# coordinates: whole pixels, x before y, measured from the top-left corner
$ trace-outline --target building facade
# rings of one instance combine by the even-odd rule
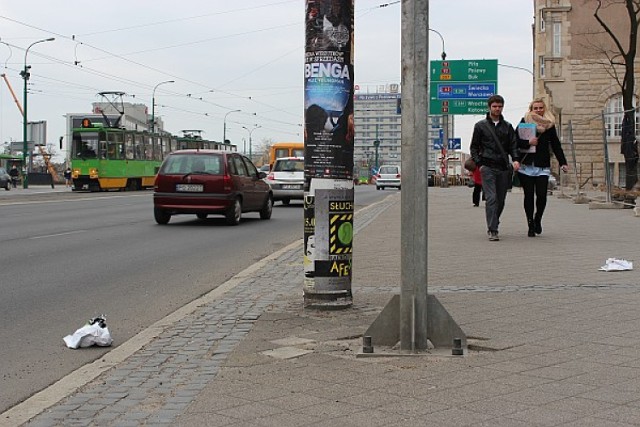
[[[354,100],[354,122],[356,130],[354,145],[354,164],[359,167],[373,167],[388,164],[401,164],[401,113],[400,106],[401,94],[397,85],[384,85],[384,90],[379,93],[356,93]],[[434,149],[434,144],[440,137],[444,121],[441,115],[429,116],[429,141],[424,142],[429,146],[428,169],[441,173],[441,151]],[[448,167],[448,174],[452,176],[461,173],[460,160],[450,161]],[[453,116],[448,116],[449,135],[454,135]]]
[[[569,174],[569,182],[574,183],[576,176],[580,187],[604,187],[607,174],[613,186],[624,187],[626,173],[624,159],[620,151],[622,118],[623,114],[621,87],[614,77],[616,73],[622,78],[623,66],[612,67],[607,59],[615,50],[611,37],[607,35],[594,16],[598,4],[598,0],[534,0],[535,11],[533,29],[535,84],[536,97],[544,98],[550,108],[555,114],[565,153],[577,175]],[[602,0],[602,7],[598,14],[612,28],[626,50],[629,36],[629,21],[624,3],[620,1]],[[635,61],[636,81],[638,81],[640,64]],[[636,114],[636,136],[638,133],[638,114]]]

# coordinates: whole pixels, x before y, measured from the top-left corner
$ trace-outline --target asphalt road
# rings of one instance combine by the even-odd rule
[[[167,226],[159,226],[152,219],[152,192],[113,193],[59,193],[20,197],[15,193],[8,192],[0,197],[0,239],[2,243],[0,269],[0,413],[80,367],[98,358],[111,349],[94,347],[78,350],[66,349],[62,337],[72,333],[92,317],[104,314],[116,346],[180,307],[215,288],[258,260],[302,237],[302,204],[293,202],[289,207],[276,203],[271,221],[262,221],[256,213],[246,214],[238,227],[227,226],[223,217],[214,216],[202,221],[192,216],[175,216]],[[356,209],[382,199],[386,194],[375,190],[375,186],[358,186],[356,190]]]

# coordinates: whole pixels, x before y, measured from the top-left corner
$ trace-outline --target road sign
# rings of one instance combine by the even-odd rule
[[[24,147],[24,145],[22,141],[13,141],[10,143],[10,147],[12,151],[23,151]],[[27,144],[27,151],[33,151],[35,147],[35,143],[32,141],[28,141]]]
[[[461,138],[449,138],[448,141],[448,149],[451,150],[457,150],[461,149]]]
[[[485,114],[488,108],[486,102],[489,97],[497,92],[497,60],[458,60],[448,61],[430,61],[430,114]]]

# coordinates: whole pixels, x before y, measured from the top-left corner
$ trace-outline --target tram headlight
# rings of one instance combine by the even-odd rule
[[[79,177],[80,173],[80,169],[73,169],[72,172],[72,177],[73,179],[77,179]]]
[[[98,178],[98,169],[96,168],[90,168],[89,171],[89,177],[92,179]]]

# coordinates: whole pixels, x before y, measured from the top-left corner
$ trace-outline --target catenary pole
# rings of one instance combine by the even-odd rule
[[[427,204],[428,178],[427,180],[428,138],[427,118],[428,114],[428,69],[429,65],[428,52],[428,0],[404,0],[402,4],[401,18],[402,82],[402,170],[401,235],[401,283],[400,306],[400,348],[404,351],[418,351],[427,349]]]

